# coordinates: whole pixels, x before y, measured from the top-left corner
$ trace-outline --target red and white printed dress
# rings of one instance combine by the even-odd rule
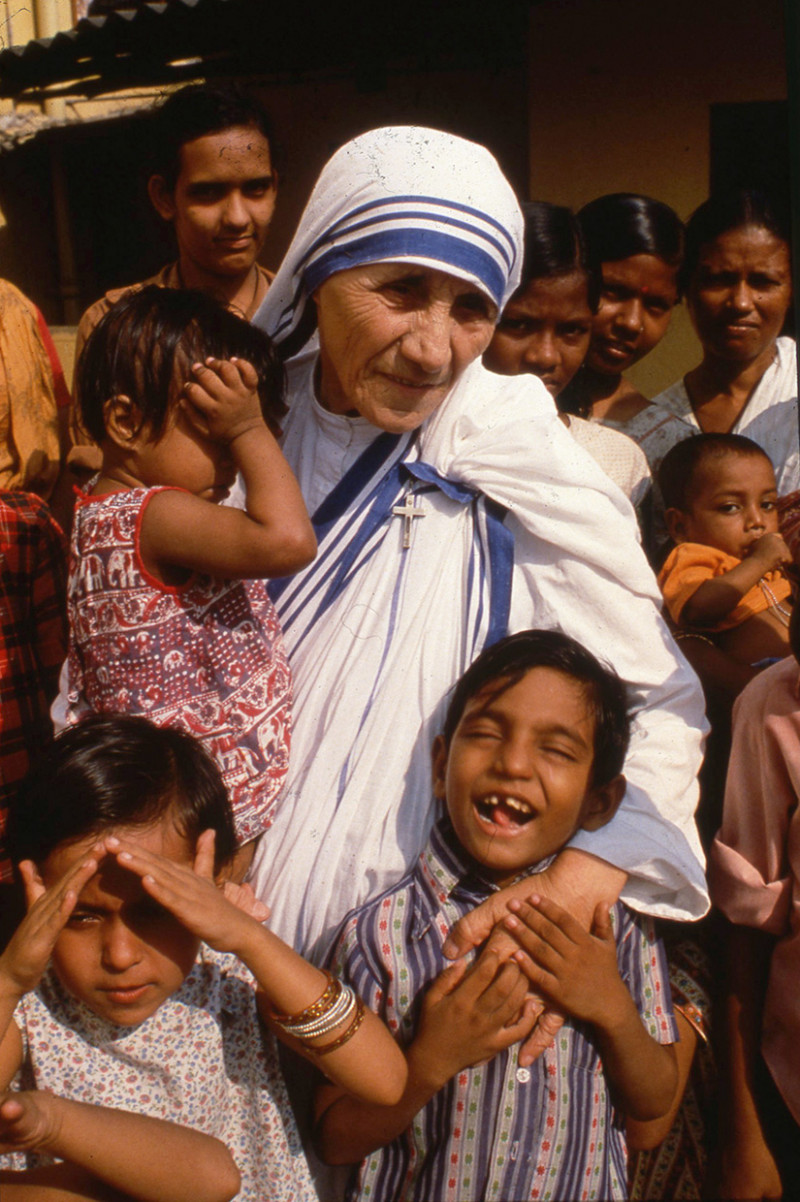
[[[233,806],[237,837],[241,843],[254,839],[270,826],[288,766],[291,724],[291,678],[278,620],[264,581],[220,580],[196,573],[182,586],[169,586],[155,579],[144,567],[139,543],[142,518],[151,497],[163,489],[140,488],[101,496],[79,495],[72,536],[68,599],[70,633],[67,723],[73,724],[89,713],[121,713],[146,717],[157,725],[181,728],[200,739],[219,766]]]

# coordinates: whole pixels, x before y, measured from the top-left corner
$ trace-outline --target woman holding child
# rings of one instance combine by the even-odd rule
[[[628,686],[635,727],[622,809],[605,830],[577,836],[552,869],[563,898],[583,914],[586,895],[616,894],[622,886],[633,905],[685,917],[699,915],[707,904],[692,817],[703,719],[697,684],[660,621],[658,591],[638,544],[633,510],[558,421],[551,396],[537,380],[493,375],[480,364],[498,314],[519,284],[523,221],[513,193],[491,156],[479,146],[434,130],[405,127],[371,131],[343,147],[325,167],[257,322],[273,334],[288,362],[289,395],[283,447],[313,517],[320,548],[315,563],[274,590],[294,674],[296,723],[289,781],[274,825],[255,856],[257,892],[270,900],[275,927],[298,946],[322,953],[343,914],[398,879],[420,852],[433,819],[429,758],[449,688],[482,648],[510,630],[533,626],[561,628],[611,661]],[[497,827],[519,821],[503,807]]]

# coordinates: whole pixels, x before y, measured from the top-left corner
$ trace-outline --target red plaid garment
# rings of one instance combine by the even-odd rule
[[[59,673],[67,647],[66,600],[67,563],[65,538],[44,502],[37,495],[0,489],[0,882],[11,880],[12,870],[6,842],[7,819],[19,784],[27,772],[31,756],[53,737],[48,708],[57,691]]]

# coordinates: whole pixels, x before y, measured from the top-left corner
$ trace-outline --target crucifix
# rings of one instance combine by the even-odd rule
[[[417,505],[417,498],[415,494],[409,492],[404,498],[402,505],[394,506],[392,510],[392,515],[401,516],[404,520],[402,549],[409,549],[411,545],[411,539],[412,519],[425,517],[425,511]]]

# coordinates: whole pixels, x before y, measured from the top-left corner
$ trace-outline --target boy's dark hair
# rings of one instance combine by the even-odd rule
[[[515,295],[521,294],[534,279],[553,278],[579,272],[586,276],[589,305],[592,311],[596,311],[600,292],[600,274],[588,267],[582,231],[575,215],[568,208],[541,201],[534,201],[521,204],[524,220],[524,249],[521,284]]]
[[[274,139],[270,120],[263,106],[249,91],[236,84],[192,84],[169,95],[154,111],[151,120],[151,152],[150,175],[161,175],[170,190],[174,189],[180,169],[180,152],[183,145],[198,138],[218,133],[234,127],[251,127],[257,129],[268,141],[274,166]]]
[[[716,193],[698,207],[689,219],[686,228],[686,251],[681,273],[683,290],[688,288],[697,269],[702,248],[724,233],[747,226],[764,228],[775,237],[784,242],[791,252],[791,223],[788,206],[778,198],[756,189],[740,189]]]
[[[588,264],[598,270],[603,262],[613,262],[641,254],[656,256],[672,267],[680,267],[684,252],[684,226],[675,212],[664,203],[643,195],[627,193],[615,193],[602,196],[584,206],[577,215],[584,239]]]
[[[761,456],[771,463],[768,455],[756,442],[742,435],[726,433],[709,433],[688,437],[671,448],[660,464],[657,475],[665,509],[674,508],[686,513],[691,503],[693,490],[700,468],[710,460],[720,460],[730,455],[747,457]]]
[[[113,827],[151,825],[169,815],[192,848],[206,828],[216,831],[216,867],[231,859],[237,847],[231,807],[219,770],[200,742],[183,731],[157,727],[142,717],[118,715],[92,715],[57,735],[24,783],[10,818],[9,843],[13,860],[30,859],[41,865],[56,847],[100,833]]]
[[[148,425],[156,439],[164,430],[168,413],[177,399],[175,372],[178,355],[184,361],[187,374],[190,365],[211,356],[222,359],[237,357],[248,361],[258,373],[258,388],[263,416],[274,432],[279,430],[278,420],[287,411],[283,399],[285,380],[284,368],[270,338],[262,330],[239,317],[204,293],[149,285],[122,298],[111,307],[92,332],[83,349],[76,370],[76,386],[83,425],[95,442],[101,443],[106,436],[105,405],[114,396],[127,396],[137,408],[143,426]]]
[[[559,631],[527,630],[504,638],[484,650],[466,671],[452,689],[443,729],[444,742],[449,745],[468,702],[494,682],[497,686],[491,696],[498,696],[517,683],[533,668],[544,667],[559,671],[583,684],[595,718],[594,750],[591,783],[595,788],[607,784],[622,772],[630,736],[630,724],[625,686],[612,669],[605,667],[577,641]]]

